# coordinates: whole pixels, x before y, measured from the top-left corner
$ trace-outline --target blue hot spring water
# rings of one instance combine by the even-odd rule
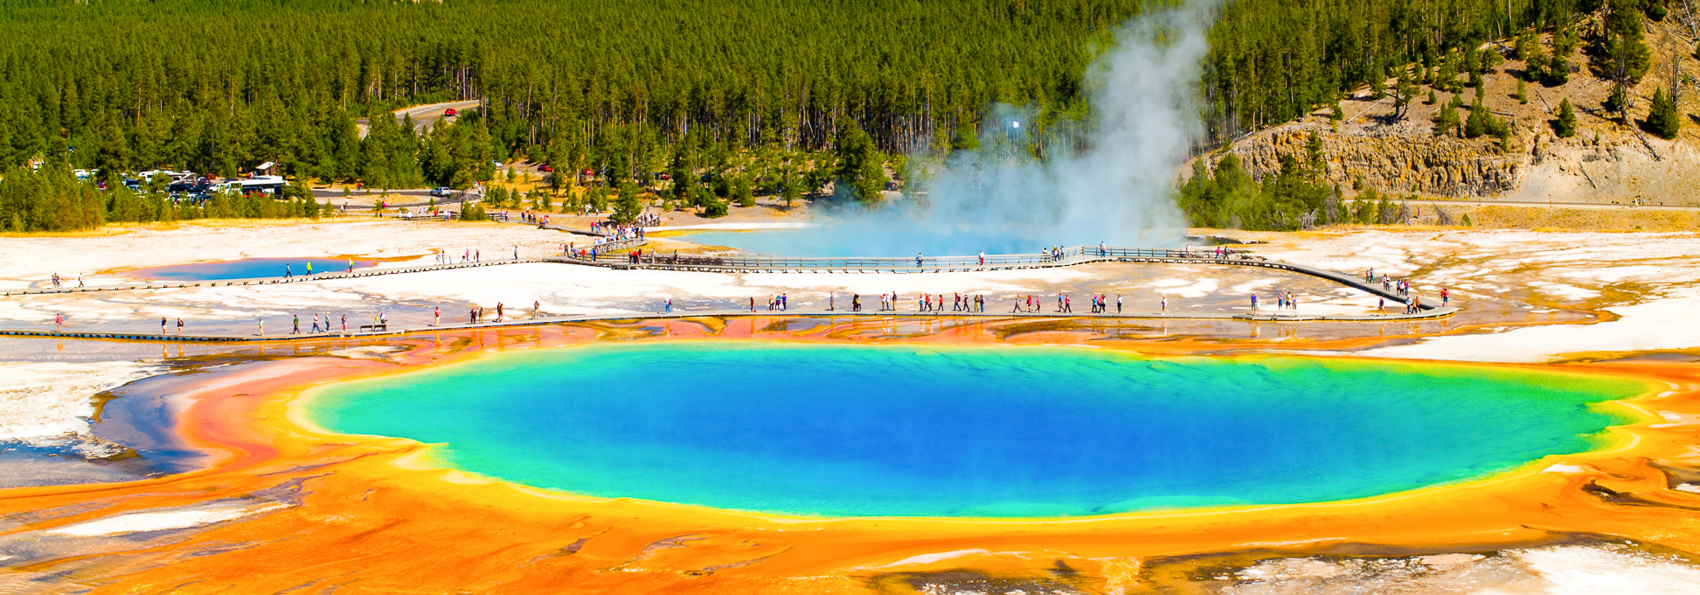
[[[169,281],[206,281],[274,277],[284,277],[286,265],[293,275],[304,275],[307,271],[307,264],[311,262],[313,273],[347,272],[349,263],[347,259],[313,258],[252,258],[232,261],[167,266],[143,269],[127,272],[129,276],[145,279]],[[378,261],[356,260],[352,263],[357,269],[376,265]]]
[[[407,438],[434,445],[443,464],[528,485],[604,497],[628,497],[732,509],[826,516],[1077,516],[1170,507],[1311,502],[1363,497],[1474,478],[1511,469],[1549,454],[1580,452],[1597,446],[1602,429],[1628,420],[1626,410],[1601,403],[1642,393],[1645,385],[1628,380],[1468,366],[1299,358],[1237,359],[1201,358],[1152,359],[1084,348],[1000,347],[829,346],[755,342],[690,342],[572,347],[503,353],[381,378],[332,384],[314,391],[305,403],[310,418],[331,431]]]

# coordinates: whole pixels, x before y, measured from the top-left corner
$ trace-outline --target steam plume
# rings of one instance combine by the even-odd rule
[[[1099,240],[1122,246],[1173,246],[1182,240],[1186,222],[1173,200],[1173,176],[1202,132],[1196,89],[1212,10],[1208,2],[1193,2],[1186,6],[1143,15],[1118,28],[1115,47],[1094,60],[1086,75],[1090,113],[1079,152],[1055,148],[1077,143],[1051,138],[1052,158],[1041,161],[1011,155],[1010,143],[1032,128],[1019,109],[1003,106],[990,111],[982,127],[982,149],[955,153],[928,182],[926,196],[920,203],[838,213],[823,228],[796,234],[771,252],[905,256],[920,251],[933,255],[1036,251],[1049,245],[1095,245]]]

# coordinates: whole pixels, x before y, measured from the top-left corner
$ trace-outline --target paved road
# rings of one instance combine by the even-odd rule
[[[1625,210],[1630,209],[1680,211],[1700,210],[1700,206],[1678,205],[1647,205],[1639,206],[1604,203],[1546,202],[1498,200],[1436,200],[1421,199],[1408,201],[1408,203],[1419,205],[1469,206],[1490,206],[1547,207],[1596,210],[1603,209]]]
[[[415,123],[418,130],[422,131],[431,127],[438,120],[444,118],[444,111],[451,108],[460,111],[478,108],[481,104],[481,100],[466,100],[460,101],[421,105],[408,108],[394,112],[395,116],[399,119],[404,115],[410,115]],[[450,123],[454,122],[455,117],[448,117]]]
[[[392,113],[399,120],[405,115],[412,117],[417,131],[423,131],[434,125],[436,121],[443,118],[446,110],[451,108],[460,111],[481,107],[481,100],[463,100],[458,101],[419,105],[397,110]],[[369,123],[366,119],[359,119],[355,121],[360,135],[363,139],[368,129]],[[455,117],[450,117],[451,124]]]

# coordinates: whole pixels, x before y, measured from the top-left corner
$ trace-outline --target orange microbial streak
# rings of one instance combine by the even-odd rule
[[[1603,448],[1581,454],[1551,456],[1491,478],[1358,500],[1311,504],[1210,508],[1057,519],[797,518],[635,500],[589,498],[493,480],[433,465],[426,446],[408,440],[326,433],[302,419],[296,400],[310,386],[509,350],[575,345],[595,341],[771,339],[818,342],[997,343],[1004,341],[1093,344],[1145,352],[1178,353],[1221,349],[1219,342],[1106,340],[1097,331],[1063,326],[1009,335],[1003,323],[842,317],[815,319],[751,317],[686,319],[420,335],[393,342],[409,349],[384,361],[317,357],[286,359],[209,377],[180,396],[191,403],[179,424],[188,441],[217,455],[208,469],[132,483],[15,489],[0,492],[0,513],[18,521],[5,532],[20,535],[136,511],[246,498],[272,507],[241,518],[138,544],[34,562],[22,571],[86,573],[97,592],[270,593],[300,588],[348,593],[442,592],[541,593],[727,593],[904,592],[911,588],[894,576],[950,570],[1006,577],[1048,577],[1087,592],[1160,590],[1168,577],[1140,572],[1142,559],[1258,551],[1298,553],[1369,549],[1429,552],[1543,543],[1575,534],[1615,536],[1692,551],[1700,548],[1700,495],[1676,489],[1682,477],[1699,478],[1700,380],[1692,365],[1580,364],[1541,367],[1547,371],[1621,376],[1645,380],[1649,393],[1621,404],[1639,411],[1639,422],[1611,429]]]

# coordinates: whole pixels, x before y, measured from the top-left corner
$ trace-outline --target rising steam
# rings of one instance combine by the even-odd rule
[[[1115,46],[1092,62],[1085,77],[1091,113],[1082,133],[1072,139],[1050,138],[1051,156],[1043,161],[1017,155],[1011,146],[1032,128],[1020,109],[1001,106],[988,113],[983,124],[981,149],[954,153],[928,180],[923,198],[867,210],[858,208],[832,213],[819,229],[787,234],[782,242],[739,242],[762,252],[882,256],[970,254],[983,250],[989,253],[1029,253],[1053,245],[1171,246],[1182,240],[1186,221],[1173,200],[1173,176],[1202,132],[1196,87],[1207,48],[1206,32],[1212,10],[1205,2],[1143,15],[1117,30]]]

